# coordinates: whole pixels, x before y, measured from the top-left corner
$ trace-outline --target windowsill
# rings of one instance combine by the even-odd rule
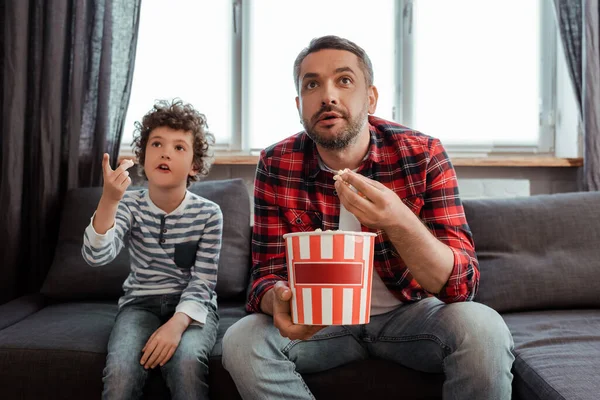
[[[548,156],[491,156],[489,157],[451,157],[452,164],[456,167],[570,167],[579,167],[583,166],[583,158],[560,158]],[[258,161],[258,155],[250,155],[242,153],[222,153],[216,155],[213,165],[250,165],[255,166]],[[122,159],[131,158],[131,156],[124,155],[119,157],[119,163]]]
[[[519,157],[479,157],[475,158],[467,157],[463,157],[451,158],[453,166],[457,167],[579,167],[583,165],[583,158],[566,158],[525,156]],[[218,155],[215,159],[214,165],[255,165],[258,161],[258,156],[246,155]]]

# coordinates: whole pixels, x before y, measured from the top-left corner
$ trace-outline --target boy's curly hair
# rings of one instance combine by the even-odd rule
[[[207,121],[205,115],[200,113],[189,104],[183,103],[180,99],[176,99],[171,102],[164,100],[157,101],[149,112],[143,118],[141,122],[135,122],[133,149],[138,161],[138,171],[140,175],[147,179],[144,169],[146,147],[151,131],[159,127],[168,127],[175,130],[181,130],[191,132],[193,136],[193,164],[198,173],[194,176],[188,176],[187,183],[188,188],[192,182],[199,180],[200,176],[206,176],[209,172],[213,157],[209,153],[210,147],[215,143],[214,135],[208,131]]]

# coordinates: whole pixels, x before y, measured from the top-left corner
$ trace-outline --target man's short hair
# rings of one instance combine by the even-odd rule
[[[360,67],[364,74],[367,87],[373,86],[374,76],[371,60],[364,49],[347,39],[332,35],[328,35],[312,39],[308,47],[304,48],[298,55],[294,63],[294,81],[297,92],[299,94],[300,82],[300,66],[305,57],[312,53],[325,49],[345,50],[354,54],[358,57]]]

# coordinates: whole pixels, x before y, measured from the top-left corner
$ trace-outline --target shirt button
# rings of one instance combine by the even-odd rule
[[[167,233],[167,229],[165,229],[167,228],[163,229],[163,233]]]
[[[334,190],[333,193],[334,196],[337,196],[338,195],[337,190]]]
[[[163,238],[164,239],[160,239],[160,243],[165,243],[165,239]]]
[[[302,222],[303,221],[299,218],[298,218],[294,221],[298,224],[301,224]]]

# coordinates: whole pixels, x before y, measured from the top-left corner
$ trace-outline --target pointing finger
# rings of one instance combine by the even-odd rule
[[[108,175],[112,172],[112,168],[110,167],[109,160],[109,155],[106,153],[104,153],[102,161],[102,166],[104,174],[104,175]]]

